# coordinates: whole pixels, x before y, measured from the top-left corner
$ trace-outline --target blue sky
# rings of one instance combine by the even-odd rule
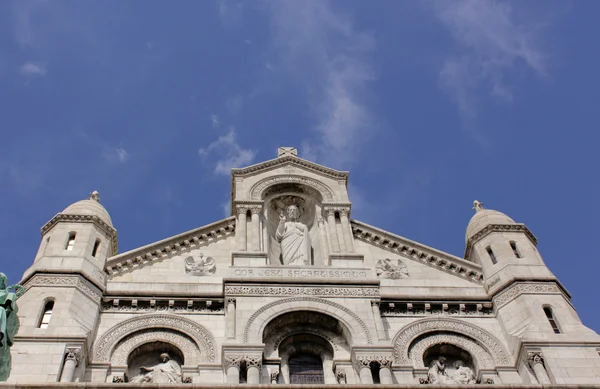
[[[298,146],[301,156],[350,173],[352,217],[462,257],[464,236],[474,198],[526,224],[539,239],[539,248],[548,266],[573,295],[573,301],[585,324],[598,331],[597,286],[600,263],[595,245],[599,236],[598,119],[600,53],[598,47],[600,2],[592,1],[421,1],[182,1],[47,1],[0,1],[0,120],[3,140],[0,144],[0,242],[4,249],[1,268],[15,283],[33,260],[40,241],[39,227],[67,206],[97,189],[117,228],[121,252],[221,219],[227,211],[230,169],[276,157],[277,146]]]

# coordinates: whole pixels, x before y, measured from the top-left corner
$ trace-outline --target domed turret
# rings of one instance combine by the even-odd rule
[[[466,234],[465,238],[466,242],[478,232],[489,225],[500,224],[506,225],[507,224],[516,224],[515,221],[503,213],[498,211],[484,208],[482,203],[476,200],[475,199],[473,208],[476,212],[475,215],[470,220],[466,230]]]
[[[111,227],[113,227],[112,220],[108,212],[100,203],[99,193],[97,191],[93,191],[87,199],[78,201],[68,206],[61,214],[74,215],[91,215],[96,216]]]

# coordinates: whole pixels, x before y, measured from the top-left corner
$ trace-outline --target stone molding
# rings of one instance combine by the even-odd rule
[[[176,331],[159,329],[148,329],[133,333],[127,336],[120,341],[115,348],[111,356],[110,361],[113,366],[126,366],[128,357],[135,349],[144,344],[154,342],[162,342],[171,344],[177,347],[184,355],[184,365],[191,366],[196,366],[202,362],[201,353],[196,343],[188,336]]]
[[[399,330],[393,340],[394,350],[394,364],[407,365],[411,363],[409,352],[411,345],[417,337],[430,332],[434,333],[439,331],[456,333],[471,338],[492,356],[495,365],[510,365],[509,354],[498,340],[492,335],[486,331],[478,327],[460,320],[452,319],[436,319],[432,318],[419,320],[408,325]]]
[[[110,258],[109,259],[105,268],[110,278],[136,269],[144,267],[158,261],[196,249],[233,235],[235,230],[235,217],[232,216],[216,222],[172,237]]]
[[[406,239],[397,235],[384,231],[356,220],[352,220],[351,225],[354,238],[388,251],[416,261],[450,274],[478,284],[483,284],[483,272],[480,266],[471,262],[465,260]]]
[[[276,167],[280,165],[296,165],[297,167],[304,168],[317,172],[338,180],[340,179],[347,180],[349,173],[345,171],[339,171],[314,163],[292,155],[288,155],[243,168],[236,168],[232,169],[232,178],[234,181],[236,176],[241,176],[267,169]]]
[[[424,365],[423,356],[428,349],[433,346],[439,344],[451,344],[460,348],[470,353],[473,358],[477,361],[479,369],[495,369],[495,364],[493,358],[484,348],[468,337],[460,334],[444,333],[442,334],[433,334],[420,339],[413,343],[409,349],[409,358],[412,362],[414,368],[426,369],[428,367]]]
[[[349,298],[380,297],[379,288],[373,287],[310,287],[292,286],[288,287],[268,286],[225,286],[225,295],[248,296],[304,296],[327,297],[351,297]]]
[[[324,202],[334,202],[334,192],[327,186],[315,179],[308,177],[297,175],[287,174],[285,175],[279,175],[265,178],[253,185],[249,192],[250,196],[250,199],[257,201],[258,200],[262,200],[262,195],[267,188],[274,185],[282,183],[293,183],[302,184],[317,190],[321,195]]]
[[[93,352],[93,362],[109,362],[114,349],[121,340],[130,334],[144,330],[148,328],[164,329],[168,329],[180,332],[190,337],[196,344],[201,353],[204,362],[216,362],[216,343],[211,333],[201,325],[189,319],[178,316],[166,314],[150,314],[146,315],[140,315],[124,321],[114,326],[108,330],[94,343]]]
[[[369,345],[373,343],[369,329],[362,319],[352,311],[342,305],[331,301],[313,297],[293,297],[278,300],[265,305],[255,311],[246,324],[243,333],[243,342],[248,344],[250,333],[257,337],[261,337],[265,326],[275,317],[284,313],[301,310],[306,310],[322,312],[337,319],[346,326],[352,335],[354,343],[363,336]],[[262,343],[262,338],[257,340]]]
[[[102,296],[102,291],[90,282],[81,276],[75,275],[66,275],[36,274],[28,280],[24,285],[27,290],[32,287],[36,286],[45,287],[47,286],[52,287],[61,287],[65,286],[70,287],[74,287],[96,302],[99,302]]]
[[[41,235],[43,236],[59,222],[82,223],[92,223],[95,225],[108,235],[111,239],[111,246],[113,255],[118,254],[118,238],[116,229],[105,222],[102,219],[95,215],[86,215],[68,214],[58,213],[41,228]]]
[[[473,302],[439,301],[391,301],[381,302],[381,307],[380,311],[382,316],[401,317],[430,316],[436,317],[439,316],[456,316],[479,317],[491,317],[495,316],[492,302],[481,302],[477,301]]]
[[[550,283],[518,282],[511,285],[492,298],[496,306],[497,310],[519,296],[523,294],[562,294],[561,290],[556,283],[552,282]]]
[[[493,232],[523,232],[530,240],[537,247],[537,239],[531,232],[524,224],[492,224],[485,227],[468,239],[465,250],[464,256],[465,260],[470,260],[472,249],[475,244],[486,236]]]

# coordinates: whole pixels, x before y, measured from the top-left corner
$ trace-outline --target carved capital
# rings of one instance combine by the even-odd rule
[[[234,366],[240,369],[240,363],[245,362],[247,367],[256,367],[260,369],[262,365],[262,353],[250,353],[248,354],[227,354],[224,358],[227,368]]]
[[[237,367],[239,370],[240,364],[244,359],[243,355],[235,354],[228,354],[230,355],[225,355],[224,360],[227,368],[232,367]]]
[[[340,215],[340,217],[347,217],[349,215],[350,211],[350,209],[348,208],[339,208],[337,209]]]
[[[241,215],[245,216],[248,210],[248,207],[246,206],[236,206],[236,211],[238,215]]]
[[[115,383],[124,383],[124,377],[122,376],[113,376],[112,382]]]
[[[323,213],[326,218],[329,217],[334,217],[335,215],[336,210],[332,208],[327,208],[323,210]]]
[[[71,360],[75,361],[77,367],[79,365],[80,361],[81,349],[79,348],[68,348],[64,351],[66,352],[65,360]]]
[[[232,304],[235,306],[236,304],[236,298],[234,297],[228,297],[226,300],[227,305]]]
[[[527,357],[527,361],[531,368],[533,368],[533,366],[537,364],[542,364],[540,365],[544,366],[544,359],[541,353],[542,352],[528,352]]]
[[[370,302],[372,307],[375,307],[379,309],[380,305],[380,301],[378,300],[371,300]]]
[[[262,365],[262,355],[260,354],[250,354],[245,356],[245,360],[247,367],[256,367],[260,369]]]
[[[358,370],[365,367],[370,368],[370,364],[373,362],[379,363],[380,367],[384,367],[391,368],[392,362],[392,355],[372,354],[362,354],[355,357],[356,365]]]
[[[249,208],[251,211],[252,215],[259,214],[262,210],[262,206],[258,205],[254,205],[256,206],[252,206]]]

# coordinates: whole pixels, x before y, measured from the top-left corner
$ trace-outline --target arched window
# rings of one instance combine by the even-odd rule
[[[92,252],[92,256],[95,257],[96,257],[97,253],[98,250],[101,242],[100,239],[96,239]]]
[[[75,242],[76,234],[75,232],[70,232],[68,238],[67,243],[65,247],[65,250],[69,251],[73,250],[73,247]]]
[[[42,328],[44,329],[48,327],[52,315],[54,304],[54,300],[48,300],[44,306],[44,310],[39,323],[38,328]]]
[[[490,246],[488,246],[487,248],[486,246],[486,251],[487,251],[491,259],[493,264],[497,264],[497,260],[494,253],[493,252]]]
[[[553,314],[553,311],[551,307],[547,306],[543,308],[545,314],[554,332],[554,333],[559,334],[561,333],[560,329],[556,320]]]
[[[510,241],[510,245],[516,258],[522,258],[520,253],[517,247],[517,245],[515,241]]]

